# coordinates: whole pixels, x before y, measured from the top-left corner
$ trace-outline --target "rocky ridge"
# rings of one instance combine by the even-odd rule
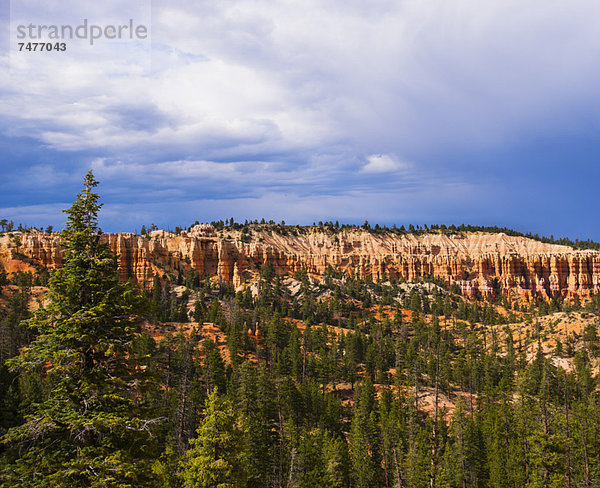
[[[238,287],[252,280],[263,266],[270,263],[276,273],[285,274],[303,270],[314,276],[322,275],[329,268],[357,273],[361,277],[375,280],[389,278],[412,280],[423,277],[434,277],[459,286],[466,295],[493,296],[501,292],[523,296],[551,296],[558,292],[566,296],[583,296],[600,291],[600,251],[581,250],[503,234],[471,233],[449,235],[433,232],[426,234],[397,234],[390,232],[371,232],[360,229],[325,230],[314,227],[252,227],[248,233],[230,229],[218,231],[210,225],[198,225],[177,235],[163,231],[154,231],[144,236],[128,233],[107,233],[100,236],[118,256],[121,276],[150,288],[155,274],[186,275],[192,268],[204,276],[214,277]],[[32,269],[37,266],[53,269],[62,266],[63,254],[57,235],[32,232],[0,236],[0,263],[8,272]]]

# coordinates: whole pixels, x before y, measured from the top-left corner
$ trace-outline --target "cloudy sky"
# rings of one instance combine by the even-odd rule
[[[330,219],[350,223],[410,224],[463,223],[504,226],[546,235],[600,239],[598,195],[600,182],[600,7],[598,0],[359,0],[233,1],[131,0],[127,2],[71,0],[0,0],[0,22],[4,33],[0,47],[0,217],[36,226],[63,225],[61,210],[71,203],[87,169],[94,169],[104,204],[101,219],[104,230],[133,230],[152,223],[166,227],[233,217],[237,220],[264,218],[298,224]],[[145,39],[66,39],[66,52],[19,52],[18,25],[81,25],[84,20],[103,27],[133,23],[149,29]]]

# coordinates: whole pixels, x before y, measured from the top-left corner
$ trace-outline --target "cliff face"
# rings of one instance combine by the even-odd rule
[[[545,244],[529,239],[498,234],[475,233],[452,236],[437,234],[415,235],[376,234],[358,230],[341,231],[336,233],[325,232],[314,229],[288,230],[285,235],[263,229],[244,235],[237,231],[218,232],[210,226],[196,226],[191,231],[176,235],[157,230],[147,237],[128,233],[105,234],[101,237],[119,257],[120,272],[123,279],[131,278],[149,288],[156,273],[187,274],[192,267],[203,276],[215,276],[237,287],[254,276],[263,265],[269,262],[277,273],[283,274],[305,269],[309,274],[322,275],[328,267],[347,271],[351,270],[364,278],[370,276],[375,280],[385,277],[411,279],[427,276],[440,278],[451,284],[457,284],[465,294],[490,296],[500,292],[547,296],[559,292],[565,295],[582,295],[600,291],[600,251],[577,251],[565,246]],[[62,266],[63,253],[58,244],[58,236],[39,233],[17,235],[20,254],[26,256],[24,260],[18,256],[14,238],[0,237],[0,262],[7,270],[26,269],[26,261],[52,269]]]

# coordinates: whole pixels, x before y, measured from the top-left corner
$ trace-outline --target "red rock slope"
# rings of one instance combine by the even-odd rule
[[[422,235],[382,233],[373,233],[361,230],[346,230],[335,233],[314,228],[286,228],[285,234],[257,226],[245,236],[238,231],[217,231],[211,226],[203,225],[177,235],[157,230],[147,237],[129,233],[107,234],[101,236],[119,257],[121,275],[150,287],[155,273],[187,273],[191,267],[204,276],[216,276],[237,287],[254,276],[257,270],[266,263],[271,263],[275,271],[282,274],[304,269],[314,275],[321,275],[328,267],[354,271],[363,277],[371,276],[375,280],[386,276],[410,280],[418,277],[433,276],[459,286],[466,294],[490,295],[504,290],[524,295],[551,295],[558,291],[565,295],[583,295],[600,291],[600,252],[574,250],[565,246],[545,244],[534,240],[500,234],[468,233],[449,236],[438,233]],[[52,269],[62,265],[62,255],[57,236],[40,233],[15,234],[20,239],[19,252],[31,262]],[[24,268],[23,259],[19,259],[13,238],[4,235],[0,240],[0,262],[7,270]]]

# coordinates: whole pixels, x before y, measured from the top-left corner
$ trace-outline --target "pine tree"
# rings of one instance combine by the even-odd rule
[[[257,369],[254,365],[245,361],[240,367],[236,369],[238,388],[236,394],[237,398],[236,409],[242,414],[244,421],[244,463],[248,476],[248,487],[257,488],[268,485],[268,477],[272,470],[272,453],[276,438],[275,432],[277,411],[273,391],[274,387],[269,378],[266,371]]]
[[[148,383],[143,368],[139,367],[133,348],[138,322],[145,305],[142,295],[132,284],[119,282],[116,258],[107,245],[101,243],[97,217],[101,205],[93,188],[98,184],[90,171],[84,179],[84,189],[66,212],[68,219],[65,230],[61,234],[61,244],[65,252],[65,266],[53,272],[49,285],[48,305],[35,314],[27,325],[39,333],[36,339],[15,358],[7,362],[12,371],[19,372],[23,382],[39,376],[38,398],[26,398],[24,423],[9,430],[2,440],[8,446],[6,467],[2,474],[3,486],[38,487],[59,486],[63,487],[152,486],[149,474],[150,436],[153,425],[159,420],[150,420],[140,400]]]
[[[192,447],[187,453],[187,458],[183,465],[184,488],[243,488],[246,484],[246,474],[243,461],[243,431],[240,427],[240,419],[231,401],[219,398],[216,391],[208,396],[205,418],[197,430],[198,437],[190,441]]]
[[[349,437],[349,446],[353,478],[357,487],[364,488],[375,486],[379,486],[381,477],[381,451],[375,391],[373,386],[368,379],[362,383],[358,396],[359,400],[355,406]]]
[[[205,355],[204,364],[204,382],[207,394],[211,393],[217,388],[221,391],[225,390],[226,379],[225,370],[225,364],[215,342],[211,338],[206,338],[202,343],[202,347]]]
[[[349,486],[349,458],[347,444],[342,438],[327,436],[324,441],[322,447],[328,485],[332,488],[340,488]]]

